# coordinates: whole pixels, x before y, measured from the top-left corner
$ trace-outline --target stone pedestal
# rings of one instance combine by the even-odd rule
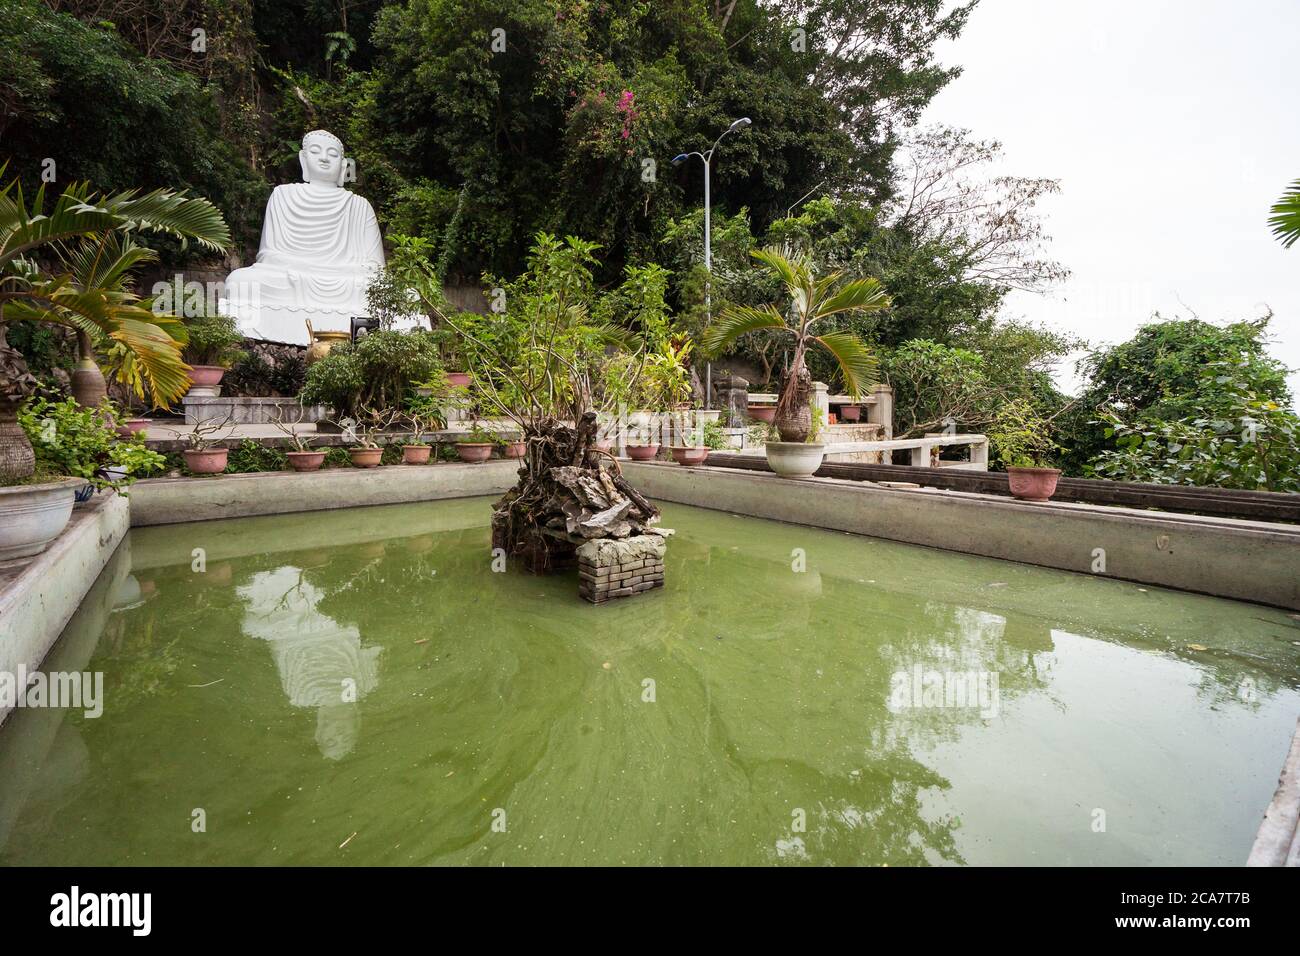
[[[666,540],[659,534],[648,534],[624,539],[599,539],[588,541],[577,548],[580,584],[579,593],[586,600],[598,604],[617,598],[628,597],[663,586]]]
[[[740,376],[732,375],[717,376],[714,381],[714,401],[724,413],[724,420],[727,425],[738,427],[744,426],[748,421],[748,381]]]
[[[195,386],[182,400],[186,424],[194,424],[214,420],[224,420],[228,415],[234,424],[270,424],[278,418],[287,423],[297,422],[300,414],[302,424],[319,422],[326,417],[327,411],[323,406],[307,406],[301,410],[297,398],[251,398],[204,396],[195,394],[201,386]]]

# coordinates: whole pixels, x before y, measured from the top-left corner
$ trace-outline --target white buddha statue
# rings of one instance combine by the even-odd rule
[[[308,321],[314,331],[350,331],[350,317],[368,315],[366,290],[375,273],[385,265],[380,229],[369,201],[343,188],[346,166],[343,143],[329,131],[317,130],[305,134],[299,154],[304,182],[276,186],[267,205],[256,263],[232,272],[226,280],[222,311],[235,317],[246,336],[279,342],[301,344],[309,343]]]

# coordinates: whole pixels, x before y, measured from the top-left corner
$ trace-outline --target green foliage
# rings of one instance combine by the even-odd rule
[[[711,450],[724,450],[729,447],[723,424],[717,420],[709,420],[704,423],[702,431],[702,443]]]
[[[269,447],[251,439],[244,439],[239,445],[228,453],[226,472],[232,474],[283,471],[289,468],[288,459],[284,452],[277,448]]]
[[[1300,237],[1300,180],[1296,180],[1276,203],[1271,207],[1269,224],[1273,232],[1282,243],[1284,248],[1290,248]]]
[[[687,362],[692,346],[688,340],[678,347],[663,339],[657,349],[646,352],[643,372],[629,396],[629,402],[634,408],[656,411],[665,411],[689,407],[692,391],[689,368]]]
[[[961,336],[957,344],[944,344],[928,339],[912,339],[882,353],[882,376],[894,389],[894,433],[900,438],[949,429],[961,432],[980,432],[995,420],[1002,405],[1009,400],[1026,400],[1041,414],[1050,418],[1062,409],[1065,401],[1051,383],[1050,371],[1053,363],[1077,343],[1072,338],[1017,322],[1003,322],[986,330]]]
[[[336,417],[359,417],[365,409],[382,410],[400,408],[407,399],[415,383],[429,379],[440,369],[437,338],[430,332],[423,330],[402,331],[380,330],[371,333],[354,343],[341,343],[309,368],[300,397],[305,405],[319,404],[333,407]]]
[[[488,428],[481,423],[476,421],[462,440],[458,443],[497,444],[503,443],[499,433],[492,429]]]
[[[530,251],[527,270],[512,281],[487,276],[487,284],[502,290],[499,299],[505,310],[480,317],[469,313],[442,318],[461,339],[473,377],[475,403],[492,414],[509,417],[522,426],[548,419],[578,420],[588,410],[605,410],[634,391],[642,370],[644,339],[614,323],[616,314],[661,319],[662,285],[635,268],[613,294],[598,292],[592,271],[597,264],[595,244],[570,236],[563,240],[539,232]],[[619,349],[636,356],[631,362],[617,353]]]
[[[116,411],[107,400],[96,408],[85,408],[71,399],[57,402],[36,398],[26,403],[19,411],[19,420],[35,451],[38,470],[87,479],[96,488],[124,489],[136,480],[162,471],[166,463],[163,456],[146,448],[142,435],[119,436],[116,432]],[[110,468],[126,469],[125,477],[119,477],[108,472]]]
[[[988,433],[990,443],[1004,464],[1009,467],[1052,467],[1052,457],[1060,448],[1050,439],[1050,424],[1035,412],[1028,402],[1021,400],[1007,402],[1000,410]]]
[[[185,321],[187,337],[182,354],[187,364],[229,367],[244,356],[244,352],[237,348],[243,338],[233,317],[217,314],[196,316]]]
[[[719,151],[714,170],[714,200],[720,212],[744,199],[763,227],[820,182],[886,194],[894,127],[908,124],[953,73],[934,64],[929,50],[937,39],[958,32],[966,13],[942,10],[931,0],[891,0],[886,15],[829,4],[801,4],[797,11],[752,3],[712,5],[685,0],[566,5],[561,14],[546,0],[410,0],[383,8],[376,20],[373,98],[364,109],[377,141],[386,145],[401,182],[381,205],[406,227],[419,221],[421,235],[435,236],[450,216],[449,192],[465,187],[467,214],[455,266],[461,274],[514,272],[528,238],[538,230],[586,236],[606,249],[604,281],[617,276],[626,262],[650,258],[664,225],[698,204],[701,172],[696,162],[675,170],[666,161],[678,152],[706,149],[735,117],[749,114],[755,124]],[[791,44],[791,29],[812,18],[803,49]],[[508,39],[502,51],[493,51],[491,29],[500,27]]]
[[[192,75],[163,60],[140,56],[103,20],[87,24],[35,0],[0,0],[0,105],[0,130],[12,168],[30,189],[37,187],[46,156],[56,159],[58,182],[91,181],[96,188],[110,192],[136,187],[169,187],[211,197],[229,215],[237,241],[254,244],[268,188],[264,180],[244,165],[221,127],[222,103]],[[181,247],[171,242],[161,247],[166,261],[176,260]]]
[[[807,404],[810,380],[804,359],[815,344],[832,356],[847,391],[856,397],[877,379],[877,361],[858,335],[829,329],[828,320],[844,314],[877,312],[889,308],[890,299],[878,281],[872,278],[845,280],[839,272],[818,276],[810,256],[770,248],[751,252],[770,274],[779,279],[790,302],[785,313],[770,304],[757,307],[730,305],[707,331],[701,341],[704,352],[718,356],[744,336],[759,331],[777,332],[791,345],[789,368],[778,399],[778,420],[785,412]],[[807,435],[785,435],[783,425],[783,440],[805,440]]]
[[[1095,475],[1121,480],[1300,493],[1300,420],[1294,412],[1256,390],[1252,358],[1240,356],[1210,363],[1202,370],[1196,392],[1214,395],[1215,412],[1199,415],[1189,420],[1162,420],[1149,417],[1126,421],[1114,411],[1102,412],[1106,438],[1114,439],[1115,448],[1100,453],[1092,464]]]
[[[305,381],[306,367],[304,358],[299,354],[288,354],[279,356],[273,365],[257,352],[251,350],[243,353],[222,379],[223,395],[250,397],[293,397],[299,394]]]
[[[1069,468],[1076,474],[1106,451],[1118,450],[1113,434],[1107,437],[1101,415],[1110,409],[1128,424],[1186,423],[1201,418],[1230,420],[1240,411],[1238,399],[1204,370],[1227,362],[1235,369],[1232,380],[1264,401],[1288,408],[1291,404],[1284,366],[1267,354],[1269,314],[1258,319],[1217,325],[1196,319],[1161,320],[1144,326],[1127,342],[1092,353],[1080,362],[1079,370],[1089,382],[1063,423],[1076,437],[1067,460]]]
[[[338,446],[332,446],[327,449],[323,465],[324,468],[348,468],[352,467],[351,456],[346,448]]]

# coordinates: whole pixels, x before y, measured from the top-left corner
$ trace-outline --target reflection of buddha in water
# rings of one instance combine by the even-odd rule
[[[302,579],[299,568],[284,567],[271,572],[260,572],[237,591],[246,607],[242,628],[247,636],[269,641],[285,694],[293,706],[318,708],[316,741],[324,757],[339,760],[354,748],[361,727],[357,701],[376,687],[380,646],[362,647],[359,632],[353,627],[344,627],[315,608],[324,593]]]
[[[342,141],[326,131],[318,130],[305,134],[299,155],[304,182],[276,186],[266,207],[259,251],[255,264],[232,272],[227,278],[223,311],[236,317],[245,335],[282,342],[306,344],[308,320],[315,331],[350,331],[350,317],[367,315],[366,289],[375,271],[383,268],[385,261],[380,232],[372,206],[362,197],[343,188],[346,165]]]

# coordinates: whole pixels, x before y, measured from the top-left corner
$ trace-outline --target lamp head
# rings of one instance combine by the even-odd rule
[[[678,155],[674,157],[671,161],[674,166],[679,166],[688,159],[688,155],[683,153]]]
[[[736,120],[729,127],[728,132],[730,132],[750,126],[753,123],[749,117],[743,117]]]

